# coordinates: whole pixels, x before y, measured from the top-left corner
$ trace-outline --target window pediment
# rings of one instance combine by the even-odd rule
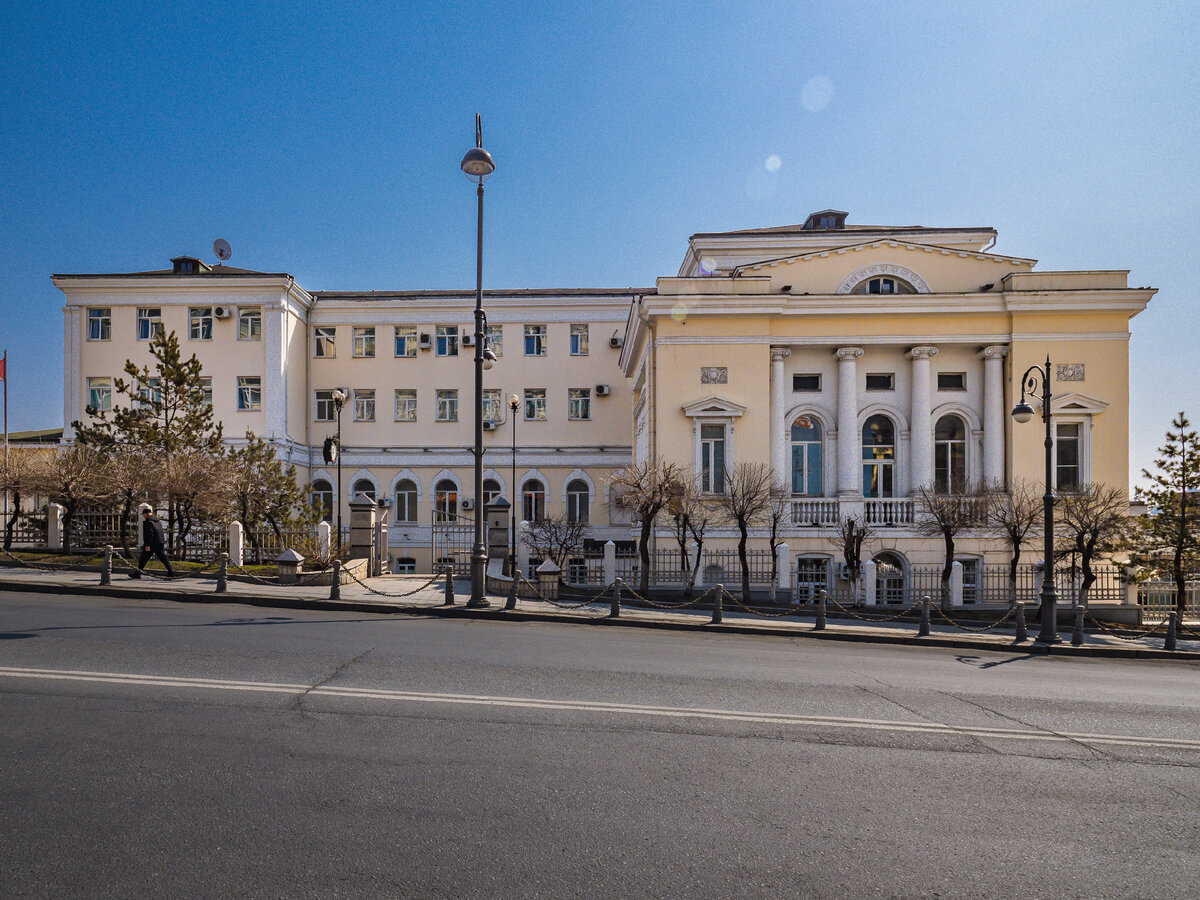
[[[722,417],[741,417],[745,412],[747,407],[729,400],[714,396],[683,406],[683,411],[686,416],[693,418]]]
[[[1051,408],[1052,414],[1098,415],[1106,411],[1110,404],[1092,397],[1075,392],[1056,397],[1052,401]]]

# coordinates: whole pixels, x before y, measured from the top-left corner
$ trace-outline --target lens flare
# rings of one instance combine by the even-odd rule
[[[717,263],[712,257],[703,257],[700,261],[700,269],[703,274],[711,274],[716,269]]]
[[[765,159],[764,167],[768,173],[777,173],[781,167],[781,160],[778,155],[772,154]]]
[[[833,92],[833,85],[831,79],[822,75],[811,78],[805,85],[802,91],[801,100],[804,109],[810,112],[819,112],[825,109],[831,100]]]
[[[687,315],[687,308],[685,304],[679,301],[671,310],[671,316],[677,323],[684,323]]]

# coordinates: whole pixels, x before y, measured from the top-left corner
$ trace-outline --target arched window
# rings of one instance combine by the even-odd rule
[[[906,280],[891,276],[871,277],[859,283],[850,293],[855,294],[911,294],[916,293],[915,288]]]
[[[903,603],[905,598],[905,581],[903,561],[895,554],[886,551],[878,554],[873,558],[876,565],[876,593],[877,601],[881,603]]]
[[[886,416],[877,414],[869,417],[863,425],[862,436],[863,482],[863,496],[869,498],[894,497],[895,431],[893,422]]]
[[[822,457],[822,431],[820,423],[810,416],[800,416],[791,425],[792,463],[791,492],[796,495],[823,496]]]
[[[417,485],[410,479],[403,479],[397,483],[395,490],[395,523],[415,523],[417,519]]]
[[[589,523],[589,489],[587,483],[579,478],[570,482],[567,486],[567,517],[570,522]]]
[[[498,481],[494,479],[485,479],[483,482],[483,503],[485,507],[493,501],[496,497],[500,496],[502,492]]]
[[[312,504],[317,510],[323,521],[332,522],[333,516],[333,489],[330,483],[323,479],[318,479],[311,484],[311,496]]]
[[[352,493],[354,499],[375,501],[375,485],[369,480],[364,478],[356,481],[353,486]]]
[[[935,429],[935,490],[941,494],[962,493],[966,487],[966,428],[961,418],[956,415],[945,415],[938,420]]]
[[[449,479],[442,479],[435,487],[435,521],[440,522],[448,522],[454,520],[457,516],[458,506],[457,487],[454,482]]]
[[[532,479],[524,483],[522,499],[523,503],[522,507],[524,520],[531,522],[539,521],[545,517],[545,488],[542,482],[536,479]]]

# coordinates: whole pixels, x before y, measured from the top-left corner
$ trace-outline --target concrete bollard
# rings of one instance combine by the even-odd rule
[[[930,636],[930,611],[931,599],[928,595],[922,596],[920,619],[918,637]]]
[[[216,593],[226,593],[228,584],[228,574],[229,556],[227,552],[222,552],[219,556],[219,566],[217,574]]]
[[[1177,640],[1177,611],[1169,612],[1167,631],[1165,636],[1163,649],[1166,651],[1175,651]]]
[[[718,584],[715,589],[716,593],[713,605],[711,624],[721,624],[723,620],[723,602],[724,588],[723,584]]]
[[[1015,634],[1014,643],[1023,643],[1028,639],[1028,635],[1026,623],[1024,601],[1016,600],[1015,627]]]
[[[1076,605],[1074,610],[1075,614],[1071,643],[1074,646],[1081,646],[1084,641],[1084,615],[1085,607],[1082,605]]]
[[[817,604],[814,628],[815,631],[825,630],[826,626],[826,608],[827,594],[826,590],[822,589],[817,592]]]
[[[619,618],[621,606],[621,578],[616,578],[613,583],[613,595],[610,607],[608,618]]]
[[[341,573],[342,563],[340,559],[334,558],[332,568],[332,577],[329,601],[338,601],[341,599],[340,595]]]
[[[516,610],[519,581],[519,574],[513,565],[511,575],[512,575],[507,598],[504,608],[506,610]]]
[[[443,567],[445,578],[444,606],[453,606],[455,601],[453,577],[454,573],[453,564],[447,562]]]
[[[104,561],[100,581],[102,586],[111,584],[113,545],[105,545],[104,550]]]

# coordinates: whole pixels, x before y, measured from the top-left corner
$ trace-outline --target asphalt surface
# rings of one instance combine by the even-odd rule
[[[909,896],[1188,897],[1200,896],[1200,664],[807,641],[793,638],[444,619],[8,593],[0,599],[0,897],[612,897]]]

